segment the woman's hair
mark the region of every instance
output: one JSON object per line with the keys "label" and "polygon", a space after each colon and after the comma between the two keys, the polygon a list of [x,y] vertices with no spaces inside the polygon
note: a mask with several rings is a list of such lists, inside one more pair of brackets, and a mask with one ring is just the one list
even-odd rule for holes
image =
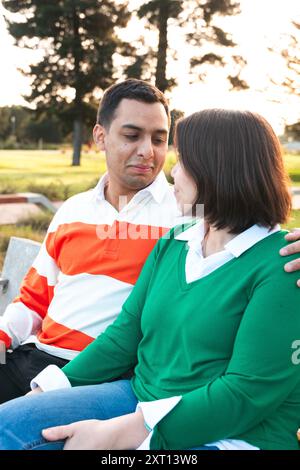
{"label": "woman's hair", "polygon": [[175,143],[179,154],[179,158],[186,172],[192,177],[196,184],[198,195],[195,204],[204,204],[204,214],[206,221],[218,229],[229,228],[230,233],[239,233],[256,224],[272,228],[276,223],[283,223],[287,221],[291,208],[291,197],[288,185],[289,180],[284,168],[280,144],[270,124],[260,115],[247,111],[241,111],[217,109],[207,109],[193,114],[178,121],[175,129]]}

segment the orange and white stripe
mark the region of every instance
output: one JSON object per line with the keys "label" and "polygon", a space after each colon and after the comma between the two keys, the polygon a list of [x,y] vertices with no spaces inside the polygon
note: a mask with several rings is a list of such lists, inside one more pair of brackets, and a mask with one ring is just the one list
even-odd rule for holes
{"label": "orange and white stripe", "polygon": [[0,339],[4,338],[6,344],[11,340],[13,347],[29,342],[35,342],[38,348],[56,356],[71,359],[114,321],[137,279],[147,257],[158,239],[176,223],[177,210],[173,192],[162,173],[153,184],[136,194],[132,200],[118,213],[104,198],[104,186],[108,176],[103,177],[94,190],[74,196],[64,203],[52,220],[44,243],[32,267],[28,272],[22,284],[19,297],[8,307],[0,321]]}

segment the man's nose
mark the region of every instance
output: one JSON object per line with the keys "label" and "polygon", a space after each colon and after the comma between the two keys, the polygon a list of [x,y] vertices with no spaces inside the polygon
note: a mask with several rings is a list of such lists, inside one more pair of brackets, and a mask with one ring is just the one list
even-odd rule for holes
{"label": "man's nose", "polygon": [[145,138],[141,143],[138,150],[138,155],[146,159],[152,158],[154,154],[153,149],[152,139]]}

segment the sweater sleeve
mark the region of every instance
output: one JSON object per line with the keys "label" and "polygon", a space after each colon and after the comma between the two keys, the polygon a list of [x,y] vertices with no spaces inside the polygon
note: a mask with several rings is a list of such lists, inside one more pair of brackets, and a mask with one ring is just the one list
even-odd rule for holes
{"label": "sweater sleeve", "polygon": [[137,352],[139,343],[142,338],[142,334],[140,321],[143,308],[149,285],[159,249],[160,240],[155,246],[147,259],[138,279],[131,293],[122,308],[122,310],[115,321],[77,356],[62,369],[73,386],[95,384],[114,379],[131,369],[137,364]]}
{"label": "sweater sleeve", "polygon": [[273,413],[288,397],[299,382],[300,365],[293,358],[295,340],[299,339],[300,325],[299,305],[300,301],[300,292],[296,285],[297,273],[287,274],[279,270],[256,287],[245,311],[235,338],[231,359],[224,374],[204,386],[185,394],[179,404],[156,426],[150,443],[151,449],[185,449],[228,438],[236,438],[257,425]]}
{"label": "sweater sleeve", "polygon": [[0,315],[0,340],[4,341],[7,348],[11,347],[15,349],[32,334],[36,334],[40,330],[43,319],[47,313],[51,301],[53,297],[54,288],[56,284],[59,271],[55,261],[55,251],[54,247],[55,233],[55,229],[60,218],[61,209],[55,215],[49,227],[46,237],[36,258],[32,266],[27,273],[22,282],[19,295],[12,303],[8,305],[2,317]]}

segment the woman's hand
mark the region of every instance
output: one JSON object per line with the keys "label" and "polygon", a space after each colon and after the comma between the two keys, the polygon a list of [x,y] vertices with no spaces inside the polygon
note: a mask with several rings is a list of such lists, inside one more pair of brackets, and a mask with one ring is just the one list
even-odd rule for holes
{"label": "woman's hand", "polygon": [[88,420],[76,422],[69,425],[54,427],[42,431],[43,436],[46,440],[55,441],[66,440],[63,450],[113,450],[136,449],[145,440],[149,433],[144,426],[144,420],[142,412],[139,409],[137,412],[108,420]]}
{"label": "woman's hand", "polygon": [[111,425],[110,420],[106,421],[92,420],[86,420],[73,423],[69,425],[55,427],[47,429],[42,432],[44,438],[50,441],[57,441],[66,440],[64,447],[64,450],[100,450],[98,449],[106,450],[115,448],[117,437],[116,429]]}
{"label": "woman's hand", "polygon": [[[291,255],[292,254],[299,253],[300,255],[300,229],[294,229],[294,230],[285,236],[285,239],[290,242],[295,242],[288,245],[280,250],[280,254],[283,256]],[[284,268],[287,272],[291,272],[295,271],[300,270],[300,256],[299,258],[287,263]],[[300,287],[300,278],[297,282],[298,287]]]}

